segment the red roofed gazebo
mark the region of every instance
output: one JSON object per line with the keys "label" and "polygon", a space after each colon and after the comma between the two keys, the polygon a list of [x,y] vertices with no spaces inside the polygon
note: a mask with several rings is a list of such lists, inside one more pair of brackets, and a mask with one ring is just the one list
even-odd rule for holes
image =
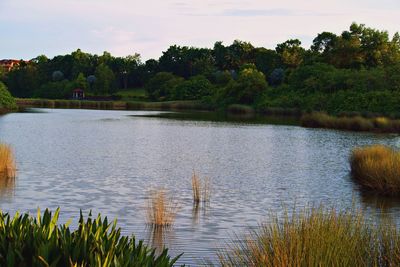
{"label": "red roofed gazebo", "polygon": [[85,97],[84,90],[79,88],[77,88],[73,90],[72,98],[75,99],[84,99]]}

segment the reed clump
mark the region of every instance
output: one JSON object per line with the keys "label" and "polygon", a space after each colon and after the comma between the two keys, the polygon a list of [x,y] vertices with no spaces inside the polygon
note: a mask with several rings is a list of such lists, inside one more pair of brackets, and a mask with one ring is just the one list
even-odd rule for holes
{"label": "reed clump", "polygon": [[301,118],[301,125],[305,127],[314,128],[326,128],[347,130],[354,131],[368,131],[388,133],[400,133],[400,120],[396,119],[392,119],[385,117],[376,117],[368,118],[355,114],[352,116],[348,114],[343,116],[338,117],[332,116],[322,112],[314,112],[312,113],[304,114]]}
{"label": "reed clump", "polygon": [[16,169],[13,151],[12,150],[10,146],[5,144],[0,144],[0,179],[3,179],[14,178],[16,174]]}
{"label": "reed clump", "polygon": [[373,145],[371,146],[360,147],[353,150],[350,157],[350,162],[352,177],[365,189],[384,195],[400,195],[400,152],[384,145]]}
{"label": "reed clump", "polygon": [[334,117],[322,112],[315,112],[313,113],[306,114],[301,117],[301,125],[305,127],[314,128],[326,128],[347,130],[354,131],[369,131],[380,130],[374,126],[372,119],[368,119],[360,116],[350,117]]}
{"label": "reed clump", "polygon": [[294,212],[291,216],[286,215],[282,220],[275,215],[272,216],[273,220],[269,223],[264,223],[257,229],[251,232],[240,241],[235,241],[218,254],[221,266],[328,266],[400,266],[400,235],[394,224],[390,221],[383,222],[379,225],[369,223],[360,210],[353,209],[342,211],[320,207],[316,208],[306,209],[299,213]]}
{"label": "reed clump", "polygon": [[210,181],[209,177],[205,177],[202,182],[202,180],[199,175],[194,172],[193,171],[192,178],[192,185],[193,199],[194,203],[207,202],[209,202],[211,193],[210,186]]}
{"label": "reed clump", "polygon": [[167,192],[163,189],[154,190],[150,191],[150,196],[147,203],[146,211],[147,223],[152,227],[158,228],[159,227],[171,227],[175,221],[176,215],[179,209],[177,202],[173,198],[168,196]]}

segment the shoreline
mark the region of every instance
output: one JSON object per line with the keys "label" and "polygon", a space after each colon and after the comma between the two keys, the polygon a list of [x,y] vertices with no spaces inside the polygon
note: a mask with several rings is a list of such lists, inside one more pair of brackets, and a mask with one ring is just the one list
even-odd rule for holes
{"label": "shoreline", "polygon": [[250,106],[235,104],[229,106],[222,110],[203,103],[199,101],[175,101],[155,102],[133,101],[102,101],[80,100],[61,100],[39,99],[29,99],[15,98],[19,110],[23,110],[27,108],[44,108],[67,109],[87,109],[110,110],[137,110],[160,111],[181,111],[204,112],[218,112],[225,113],[229,115],[236,115],[240,116],[244,119],[251,119],[257,116],[266,117],[287,117],[297,120],[299,125],[306,128],[335,129],[333,130],[360,132],[385,133],[400,133],[400,120],[381,116],[372,117],[354,116],[335,116],[329,115],[323,112],[303,112],[297,109],[273,108],[264,109],[259,111]]}

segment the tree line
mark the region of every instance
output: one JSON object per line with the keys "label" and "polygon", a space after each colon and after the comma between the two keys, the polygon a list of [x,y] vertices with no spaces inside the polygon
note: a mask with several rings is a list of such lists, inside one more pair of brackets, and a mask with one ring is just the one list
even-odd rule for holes
{"label": "tree line", "polygon": [[200,100],[219,107],[235,103],[251,105],[260,110],[272,107],[291,108],[306,110],[325,110],[330,112],[351,111],[367,111],[387,113],[393,113],[400,109],[400,35],[396,33],[390,37],[388,32],[367,27],[362,24],[354,23],[339,35],[329,32],[318,33],[309,49],[304,49],[299,39],[292,39],[277,45],[275,49],[269,49],[262,47],[254,47],[251,43],[237,40],[228,46],[217,41],[212,48],[201,48],[173,45],[163,52],[159,59],[152,59],[142,62],[138,54],[125,57],[114,57],[106,51],[100,56],[86,53],[78,49],[70,54],[57,56],[51,59],[42,55],[33,59],[28,63],[23,63],[9,72],[0,72],[0,80],[4,81],[13,95],[17,97],[69,98],[73,88],[81,88],[94,95],[111,95],[121,89],[145,87],[150,101],[177,100]]}

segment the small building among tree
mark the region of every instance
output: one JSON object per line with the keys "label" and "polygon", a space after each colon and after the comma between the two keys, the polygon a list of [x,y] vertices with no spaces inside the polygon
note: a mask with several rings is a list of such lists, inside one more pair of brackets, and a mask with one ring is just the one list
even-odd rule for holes
{"label": "small building among tree", "polygon": [[73,90],[72,98],[75,99],[76,99],[80,100],[85,98],[85,94],[83,89],[77,88]]}

